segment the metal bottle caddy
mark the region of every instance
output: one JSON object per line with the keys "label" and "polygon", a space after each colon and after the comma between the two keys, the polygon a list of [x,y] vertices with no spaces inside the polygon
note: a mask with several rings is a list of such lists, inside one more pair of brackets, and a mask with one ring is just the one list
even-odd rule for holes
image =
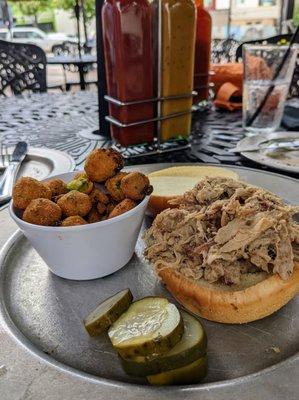
{"label": "metal bottle caddy", "polygon": [[[213,101],[215,97],[215,84],[209,81],[208,85],[203,85],[195,87],[194,88],[195,91],[203,89],[208,89],[208,97],[206,100],[202,100],[197,103],[193,104],[193,109],[195,112],[200,111],[204,111],[209,109],[212,107]],[[193,76],[195,77],[204,76],[208,75],[209,79],[216,74],[215,73],[214,71],[209,71],[209,73],[207,74],[197,74]]]}
{"label": "metal bottle caddy", "polygon": [[178,95],[163,97],[162,94],[162,15],[162,4],[161,0],[158,0],[158,33],[157,37],[158,43],[157,66],[158,70],[157,79],[157,97],[143,100],[125,102],[107,95],[104,96],[105,100],[110,103],[119,107],[129,106],[151,102],[156,104],[156,115],[154,118],[127,123],[123,123],[110,115],[105,116],[106,121],[120,128],[124,128],[141,125],[153,122],[156,123],[155,126],[154,139],[152,142],[135,145],[130,145],[129,147],[125,147],[117,143],[114,144],[124,157],[125,158],[130,158],[176,151],[186,149],[190,146],[190,137],[179,137],[162,142],[161,137],[161,122],[170,119],[175,118],[192,113],[197,110],[196,107],[191,106],[190,109],[183,111],[162,116],[162,102],[166,100],[177,100],[197,96],[197,91],[192,91],[192,93],[186,93]]}

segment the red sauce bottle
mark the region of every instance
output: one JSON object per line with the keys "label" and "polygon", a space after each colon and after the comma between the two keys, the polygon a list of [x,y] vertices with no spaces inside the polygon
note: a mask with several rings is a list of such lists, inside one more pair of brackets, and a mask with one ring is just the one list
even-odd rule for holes
{"label": "red sauce bottle", "polygon": [[[106,70],[107,88],[108,95],[124,102],[141,100],[154,98],[153,68],[152,17],[151,5],[149,0],[105,0],[102,10],[102,20]],[[133,145],[152,141],[154,136],[154,123],[146,123],[148,124],[125,128],[121,128],[111,125],[111,132],[114,139],[123,146]],[[127,123],[154,118],[154,102],[120,107],[112,104],[109,105],[110,115],[123,123]]]}
{"label": "red sauce bottle", "polygon": [[[195,54],[194,84],[194,90],[198,91],[198,95],[194,99],[194,104],[204,100],[208,99],[209,92],[208,88],[209,80],[210,60],[211,56],[211,17],[209,13],[205,10],[203,4],[203,0],[195,0],[197,11],[196,45]],[[200,86],[206,86],[206,88],[200,88]]]}

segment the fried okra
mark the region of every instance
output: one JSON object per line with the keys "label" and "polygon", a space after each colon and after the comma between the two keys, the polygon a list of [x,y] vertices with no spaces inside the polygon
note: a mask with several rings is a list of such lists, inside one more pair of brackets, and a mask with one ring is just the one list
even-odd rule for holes
{"label": "fried okra", "polygon": [[61,209],[63,213],[66,217],[71,216],[76,216],[78,215],[82,217],[86,216],[92,208],[92,204],[90,199],[88,195],[77,191],[73,190],[61,197],[57,202],[58,205]]}
{"label": "fried okra", "polygon": [[109,202],[109,198],[103,191],[98,188],[94,188],[90,194],[89,193],[89,197],[91,201],[93,204],[97,204],[99,202],[104,204],[108,204]]}
{"label": "fried okra", "polygon": [[21,177],[16,183],[14,187],[12,195],[13,203],[16,208],[24,210],[29,205],[32,200],[40,198],[51,199],[52,195],[52,192],[50,188],[44,184],[33,178],[27,177]]}
{"label": "fried okra", "polygon": [[67,185],[67,189],[70,190],[76,190],[86,194],[90,194],[93,189],[94,185],[89,179],[86,174],[87,173],[81,172],[75,175],[73,180],[68,183]]}
{"label": "fried okra", "polygon": [[123,201],[116,205],[113,209],[109,214],[108,219],[110,219],[122,214],[132,209],[136,206],[136,204],[133,200],[129,199],[124,199]]}
{"label": "fried okra", "polygon": [[23,220],[29,223],[46,226],[52,226],[58,224],[61,219],[62,213],[60,207],[55,203],[48,199],[43,198],[39,198],[31,201],[25,210],[23,214]]}
{"label": "fried okra", "polygon": [[52,197],[55,197],[64,194],[68,192],[66,185],[61,179],[52,179],[47,182],[45,182],[45,186],[46,186],[50,189],[52,193]]}
{"label": "fried okra", "polygon": [[52,197],[52,201],[56,203],[57,203],[60,198],[64,196],[64,194],[60,194],[60,195]]}
{"label": "fried okra", "polygon": [[76,173],[73,178],[74,180],[83,178],[88,179],[87,175],[84,171],[80,171]]}
{"label": "fried okra", "polygon": [[101,216],[94,205],[88,214],[87,213],[86,219],[88,223],[93,223],[101,221],[103,217],[103,216],[102,214]]}
{"label": "fried okra", "polygon": [[105,204],[98,202],[100,203],[97,203],[96,207],[98,212],[100,215],[105,214],[105,213],[107,210],[107,208]]}
{"label": "fried okra", "polygon": [[117,151],[113,149],[94,149],[89,155],[86,160],[84,168],[86,173],[88,177],[91,181],[100,183],[104,182],[119,172],[124,166],[124,162],[121,154]]}
{"label": "fried okra", "polygon": [[75,216],[70,216],[63,220],[61,224],[61,226],[66,227],[72,226],[83,225],[87,224],[87,223],[82,217],[78,215],[73,215]]}
{"label": "fried okra", "polygon": [[107,211],[108,215],[110,214],[117,205],[117,203],[112,201],[107,205]]}
{"label": "fried okra", "polygon": [[120,185],[125,197],[137,201],[142,200],[145,196],[151,194],[153,189],[149,181],[148,177],[143,174],[139,172],[132,172],[122,178]]}
{"label": "fried okra", "polygon": [[121,182],[124,177],[128,175],[128,173],[124,172],[119,172],[118,174],[111,178],[106,181],[105,186],[111,196],[114,200],[118,202],[122,201],[125,197],[125,196],[121,188]]}

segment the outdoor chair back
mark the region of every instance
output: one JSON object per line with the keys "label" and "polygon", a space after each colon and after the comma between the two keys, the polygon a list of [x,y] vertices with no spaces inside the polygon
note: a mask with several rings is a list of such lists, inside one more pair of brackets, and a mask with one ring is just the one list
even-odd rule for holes
{"label": "outdoor chair back", "polygon": [[246,41],[240,44],[236,50],[235,57],[237,62],[238,61],[243,58],[242,57],[242,49],[244,44],[276,44],[274,45],[279,44],[284,45],[282,44],[287,44],[291,41],[292,34],[280,34],[282,35],[277,35],[272,37],[261,39]]}
{"label": "outdoor chair back", "polygon": [[0,40],[0,95],[4,95],[4,96],[12,94],[18,95],[25,91],[36,92],[47,92],[46,73],[46,64],[47,62],[45,53],[40,47],[30,44],[14,43],[6,41]]}
{"label": "outdoor chair back", "polygon": [[236,50],[238,47],[240,43],[234,39],[230,38],[224,39],[218,39],[216,38],[212,40],[212,53],[211,57],[214,64],[225,63],[231,62],[235,60]]}

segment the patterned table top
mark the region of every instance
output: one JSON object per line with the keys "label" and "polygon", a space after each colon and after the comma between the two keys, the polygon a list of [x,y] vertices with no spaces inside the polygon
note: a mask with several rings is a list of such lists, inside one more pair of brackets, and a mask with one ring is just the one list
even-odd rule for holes
{"label": "patterned table top", "polygon": [[[94,135],[94,141],[84,136],[83,131],[90,130],[90,132],[98,128],[97,102],[97,93],[87,91],[74,93],[57,93],[36,94],[25,97],[12,97],[1,100],[0,117],[0,140],[6,145],[12,145],[21,140],[26,140],[31,146],[52,148],[67,152],[75,159],[78,169],[82,164],[87,154],[96,147],[106,147],[111,145],[111,141],[99,135]],[[230,113],[225,111],[211,110],[203,112],[198,112],[194,115],[192,140],[190,149],[152,156],[144,156],[127,160],[127,165],[163,162],[200,162],[222,164],[232,164],[269,170],[270,169],[249,161],[238,155],[228,153],[227,149],[235,146],[237,141],[243,137],[243,132],[241,124],[241,112]]]}

